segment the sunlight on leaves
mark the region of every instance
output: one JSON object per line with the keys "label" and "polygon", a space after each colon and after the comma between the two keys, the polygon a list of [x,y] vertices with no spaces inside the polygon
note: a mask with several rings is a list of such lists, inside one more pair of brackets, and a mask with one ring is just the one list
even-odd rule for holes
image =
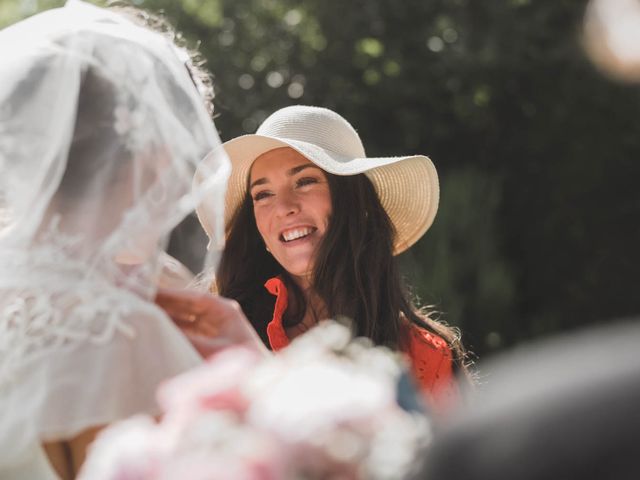
{"label": "sunlight on leaves", "polygon": [[378,40],[374,38],[364,38],[358,41],[356,45],[357,52],[363,53],[371,57],[377,58],[381,56],[384,52],[384,45]]}

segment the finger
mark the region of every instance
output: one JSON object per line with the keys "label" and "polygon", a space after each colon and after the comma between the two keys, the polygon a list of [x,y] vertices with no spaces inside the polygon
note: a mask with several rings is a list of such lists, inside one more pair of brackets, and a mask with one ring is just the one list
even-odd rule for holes
{"label": "finger", "polygon": [[205,324],[198,327],[198,331],[202,336],[210,338],[218,336],[220,332],[218,327],[216,325],[210,324]]}
{"label": "finger", "polygon": [[174,312],[181,311],[187,311],[191,314],[201,315],[207,313],[214,314],[218,314],[220,308],[226,306],[225,303],[229,301],[206,293],[163,288],[158,290],[156,297],[156,303],[164,308],[169,309]]}
{"label": "finger", "polygon": [[176,321],[188,323],[194,323],[198,318],[198,314],[182,307],[171,304],[166,304],[159,302],[155,303],[171,318]]}
{"label": "finger", "polygon": [[194,304],[194,298],[191,292],[171,290],[167,289],[161,289],[156,293],[155,302],[156,303],[166,308],[170,308],[174,310],[191,310]]}
{"label": "finger", "polygon": [[196,331],[205,336],[213,336],[218,334],[220,329],[219,328],[218,322],[213,319],[209,318],[199,317],[196,321],[192,326],[192,330]]}
{"label": "finger", "polygon": [[191,325],[195,325],[199,322],[199,317],[197,314],[186,311],[180,311],[176,312],[172,312],[170,316],[173,320],[178,322],[182,324]]}
{"label": "finger", "polygon": [[233,344],[227,339],[223,337],[209,338],[199,336],[189,337],[192,344],[201,355],[206,358],[215,353]]}
{"label": "finger", "polygon": [[190,338],[194,336],[199,336],[205,338],[211,338],[219,336],[219,330],[216,326],[211,324],[204,323],[202,324],[178,324],[182,331]]}
{"label": "finger", "polygon": [[188,323],[194,323],[202,316],[203,308],[196,304],[192,295],[181,292],[165,291],[159,292],[154,302],[167,313],[174,321]]}

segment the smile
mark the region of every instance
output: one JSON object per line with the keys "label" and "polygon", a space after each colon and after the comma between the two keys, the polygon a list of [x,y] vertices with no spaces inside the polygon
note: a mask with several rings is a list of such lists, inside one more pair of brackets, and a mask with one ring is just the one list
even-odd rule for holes
{"label": "smile", "polygon": [[306,237],[316,231],[317,229],[313,227],[297,227],[295,228],[289,229],[282,232],[280,236],[281,241],[285,242],[289,242]]}

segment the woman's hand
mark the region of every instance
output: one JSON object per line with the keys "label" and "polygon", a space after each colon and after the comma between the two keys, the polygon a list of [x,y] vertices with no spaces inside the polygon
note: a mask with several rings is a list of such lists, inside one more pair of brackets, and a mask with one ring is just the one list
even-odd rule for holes
{"label": "woman's hand", "polygon": [[155,303],[162,308],[183,332],[202,356],[206,357],[224,348],[234,345],[240,344],[256,350],[267,356],[268,351],[236,301],[205,293],[176,289],[160,288],[155,299]]}

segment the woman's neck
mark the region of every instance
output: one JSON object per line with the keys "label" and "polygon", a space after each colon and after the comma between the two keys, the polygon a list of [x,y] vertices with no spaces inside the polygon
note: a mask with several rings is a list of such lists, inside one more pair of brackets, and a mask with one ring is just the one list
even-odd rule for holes
{"label": "woman's neck", "polygon": [[300,287],[306,306],[305,311],[300,322],[286,329],[289,338],[293,338],[307,331],[316,325],[320,321],[328,318],[328,311],[325,303],[315,290],[310,286],[304,288],[297,282],[296,282]]}
{"label": "woman's neck", "polygon": [[308,291],[312,290],[312,277],[310,273],[301,275],[294,275],[287,272],[291,278],[304,294],[306,299]]}

